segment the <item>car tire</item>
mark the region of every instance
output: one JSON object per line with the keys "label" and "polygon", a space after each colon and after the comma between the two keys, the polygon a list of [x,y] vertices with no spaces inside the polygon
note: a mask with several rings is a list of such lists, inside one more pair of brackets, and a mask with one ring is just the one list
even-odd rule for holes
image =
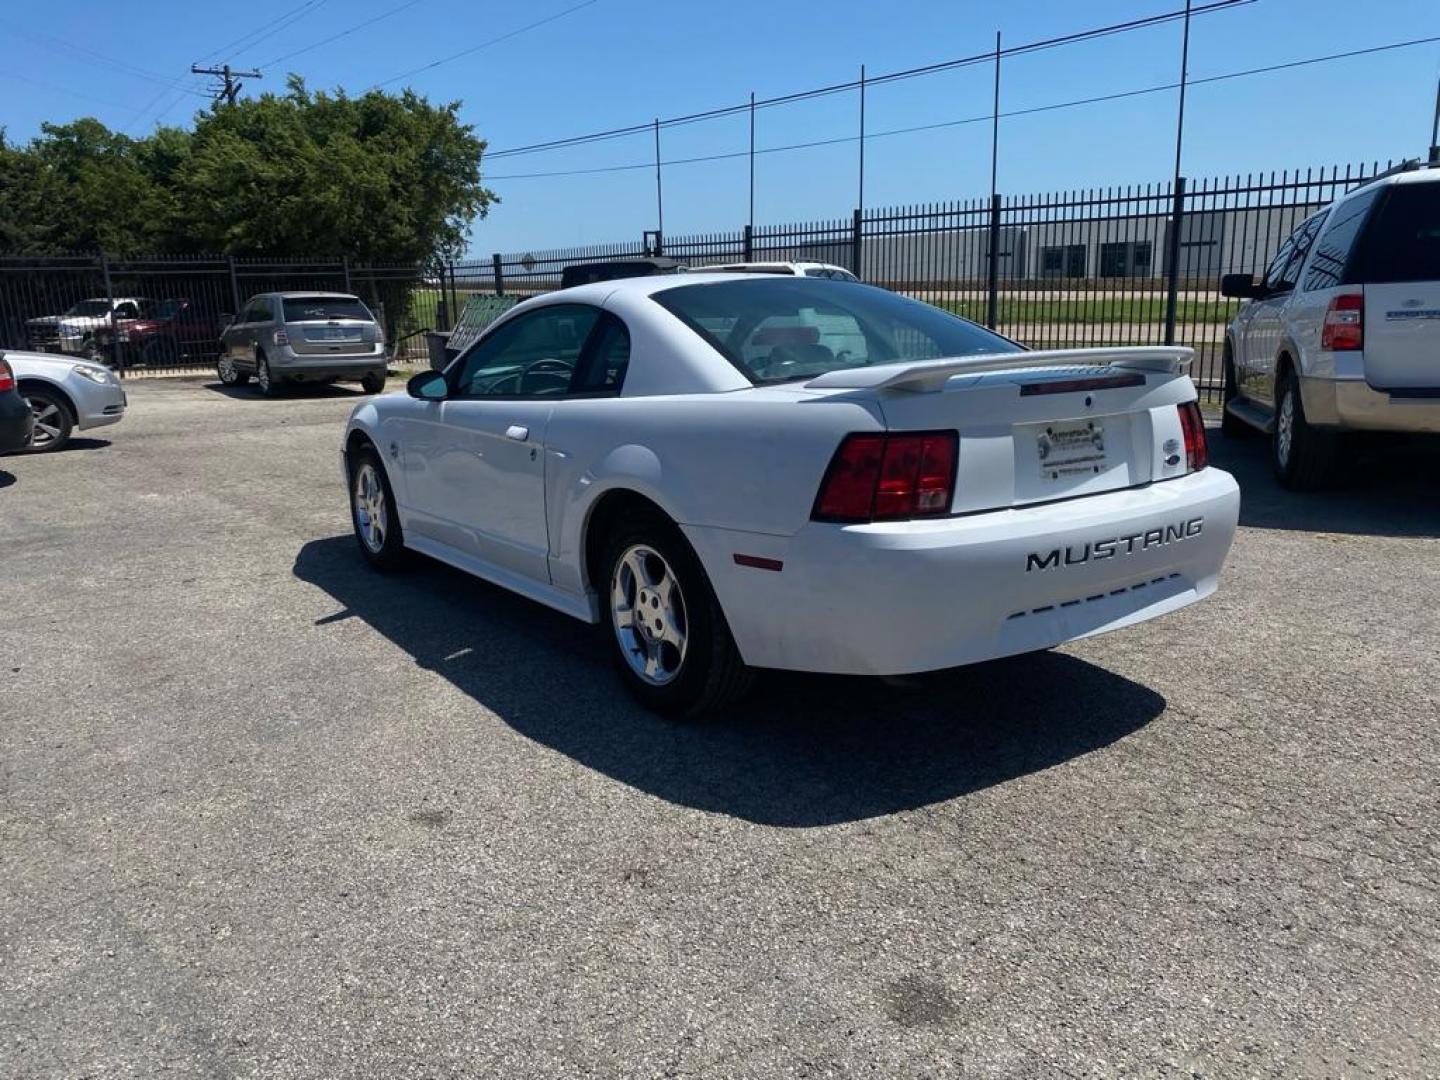
{"label": "car tire", "polygon": [[279,395],[282,381],[272,375],[267,358],[263,352],[257,351],[255,359],[255,376],[257,388],[262,396],[275,397]]}
{"label": "car tire", "polygon": [[643,706],[666,716],[691,719],[711,715],[742,696],[753,685],[754,673],[741,659],[722,610],[700,562],[676,526],[657,516],[644,516],[617,527],[606,540],[601,564],[605,574],[599,582],[603,607],[602,626],[616,667],[632,694]]}
{"label": "car tire", "polygon": [[217,364],[217,374],[221,383],[228,387],[242,386],[249,382],[250,375],[239,370],[230,356],[226,355],[220,358]]}
{"label": "car tire", "polygon": [[1309,424],[1305,417],[1298,379],[1293,371],[1287,371],[1277,386],[1275,423],[1271,441],[1271,460],[1275,476],[1284,487],[1294,490],[1316,490],[1328,482],[1334,467],[1338,448],[1338,438],[1335,433],[1316,428]]}
{"label": "car tire", "polygon": [[1235,371],[1233,355],[1229,343],[1224,346],[1223,361],[1223,392],[1221,430],[1223,435],[1228,438],[1246,438],[1256,435],[1256,429],[1239,417],[1231,413],[1228,408],[1229,403],[1238,396],[1238,382]]}
{"label": "car tire", "polygon": [[405,560],[403,533],[393,492],[379,455],[373,446],[366,444],[348,456],[349,495],[352,524],[362,555],[372,567],[387,572],[398,568]]}
{"label": "car tire", "polygon": [[83,339],[80,355],[82,359],[95,363],[106,363],[107,351],[94,336]]}
{"label": "car tire", "polygon": [[34,426],[30,440],[20,452],[34,454],[53,452],[63,448],[71,438],[74,425],[69,403],[56,392],[41,388],[22,388],[21,393],[30,407],[34,418]]}
{"label": "car tire", "polygon": [[382,392],[386,383],[386,373],[371,373],[363,377],[361,381],[361,387],[364,392],[368,394],[377,394]]}

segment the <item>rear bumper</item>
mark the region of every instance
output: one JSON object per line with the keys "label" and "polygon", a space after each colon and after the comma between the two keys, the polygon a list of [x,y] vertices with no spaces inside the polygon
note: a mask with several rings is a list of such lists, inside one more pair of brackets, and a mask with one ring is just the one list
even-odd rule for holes
{"label": "rear bumper", "polygon": [[388,360],[383,346],[377,345],[363,352],[331,354],[301,354],[288,347],[277,350],[271,360],[273,373],[283,378],[296,380],[315,379],[334,379],[357,380],[376,373],[384,374],[388,368]]}
{"label": "rear bumper", "polygon": [[17,450],[25,446],[29,441],[33,422],[31,410],[25,400],[18,393],[11,391],[0,394],[0,453]]}
{"label": "rear bumper", "polygon": [[[1239,489],[1230,474],[1211,468],[1185,478],[1047,505],[938,520],[850,526],[811,523],[789,538],[689,526],[684,530],[703,560],[744,660],[752,665],[818,672],[882,675],[936,670],[1044,648],[1137,623],[1183,607],[1213,592],[1238,521]],[[781,561],[780,572],[735,565],[736,552]]]}
{"label": "rear bumper", "polygon": [[1307,421],[1320,426],[1364,430],[1440,434],[1440,398],[1404,398],[1371,388],[1363,379],[1338,379],[1307,377],[1301,379],[1301,393]]}

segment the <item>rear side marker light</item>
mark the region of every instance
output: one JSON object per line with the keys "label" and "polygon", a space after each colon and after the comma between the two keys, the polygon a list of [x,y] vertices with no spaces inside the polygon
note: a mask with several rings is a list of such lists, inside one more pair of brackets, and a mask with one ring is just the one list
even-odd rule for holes
{"label": "rear side marker light", "polygon": [[737,553],[733,553],[733,560],[738,565],[758,569],[778,572],[783,570],[783,561],[759,556]]}
{"label": "rear side marker light", "polygon": [[1183,435],[1188,472],[1193,472],[1208,466],[1208,446],[1203,417],[1197,401],[1192,401],[1177,406]]}
{"label": "rear side marker light", "polygon": [[891,434],[853,434],[846,437],[831,460],[812,511],[812,520],[851,523],[947,515],[953,499],[958,437],[954,431]]}
{"label": "rear side marker light", "polygon": [[1352,351],[1363,349],[1364,298],[1362,294],[1345,294],[1333,297],[1328,305],[1322,327],[1321,348],[1334,351]]}

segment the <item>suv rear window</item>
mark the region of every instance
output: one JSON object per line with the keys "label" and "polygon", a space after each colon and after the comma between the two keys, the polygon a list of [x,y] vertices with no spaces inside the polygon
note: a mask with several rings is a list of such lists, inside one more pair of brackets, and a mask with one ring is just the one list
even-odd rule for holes
{"label": "suv rear window", "polygon": [[1365,235],[1354,279],[1369,283],[1424,281],[1440,281],[1440,182],[1394,184],[1381,202]]}
{"label": "suv rear window", "polygon": [[286,323],[342,319],[373,321],[373,316],[360,300],[349,297],[301,297],[283,299],[284,319]]}

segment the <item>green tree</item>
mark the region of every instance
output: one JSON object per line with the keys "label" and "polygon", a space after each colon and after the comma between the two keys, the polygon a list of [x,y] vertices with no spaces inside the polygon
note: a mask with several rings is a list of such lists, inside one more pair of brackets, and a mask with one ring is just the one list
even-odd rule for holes
{"label": "green tree", "polygon": [[409,262],[460,253],[469,224],[486,213],[496,196],[481,185],[480,162],[486,144],[458,119],[458,102],[436,107],[409,90],[395,96],[373,90],[359,97],[308,91],[299,77],[291,76],[285,95],[263,95],[216,111],[198,120],[187,155],[179,167],[180,214],[197,250],[284,255],[345,254],[362,261]]}

